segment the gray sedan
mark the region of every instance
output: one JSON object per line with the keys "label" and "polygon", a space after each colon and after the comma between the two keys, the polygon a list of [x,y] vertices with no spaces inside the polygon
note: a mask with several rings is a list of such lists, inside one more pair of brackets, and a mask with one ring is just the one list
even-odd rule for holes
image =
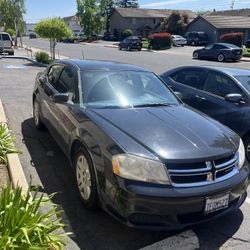
{"label": "gray sedan", "polygon": [[193,58],[196,59],[214,59],[220,62],[222,62],[226,60],[230,60],[237,61],[241,59],[242,55],[242,49],[232,44],[226,43],[215,43],[207,46],[202,49],[195,50],[193,53]]}

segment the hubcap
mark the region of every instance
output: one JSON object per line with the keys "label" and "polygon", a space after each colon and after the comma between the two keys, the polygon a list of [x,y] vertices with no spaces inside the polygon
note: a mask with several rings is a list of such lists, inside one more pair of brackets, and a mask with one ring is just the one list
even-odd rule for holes
{"label": "hubcap", "polygon": [[194,58],[197,59],[198,57],[198,53],[196,51],[194,54]]}
{"label": "hubcap", "polygon": [[81,197],[85,200],[88,200],[90,196],[91,192],[91,180],[90,171],[88,163],[86,159],[83,155],[80,155],[77,160],[76,167],[76,175],[78,188],[80,192]]}
{"label": "hubcap", "polygon": [[37,101],[35,101],[34,104],[34,112],[33,110],[34,114],[34,120],[36,125],[40,124],[39,123],[39,107]]}
{"label": "hubcap", "polygon": [[219,55],[218,58],[219,61],[223,61],[224,60],[224,56],[223,55]]}

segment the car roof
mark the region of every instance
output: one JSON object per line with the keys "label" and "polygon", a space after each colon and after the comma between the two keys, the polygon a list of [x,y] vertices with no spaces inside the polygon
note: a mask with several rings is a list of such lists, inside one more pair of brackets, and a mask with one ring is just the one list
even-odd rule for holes
{"label": "car roof", "polygon": [[217,45],[221,45],[229,47],[233,47],[234,48],[239,46],[233,45],[235,44],[225,43],[215,43],[212,45],[216,44]]}
{"label": "car roof", "polygon": [[[249,76],[250,74],[250,70],[237,68],[226,67],[214,66],[184,66],[176,68],[177,70],[190,68],[203,69],[210,69],[214,70],[219,71],[228,75],[233,75],[231,76],[240,75],[242,76],[245,75]],[[175,71],[175,69],[174,69],[170,71]]]}
{"label": "car roof", "polygon": [[151,72],[151,71],[135,65],[122,63],[110,61],[92,60],[71,59],[66,59],[68,60],[58,60],[54,62],[56,63],[60,63],[67,64],[72,66],[76,66],[79,70],[100,70],[113,71],[111,70],[118,71],[132,71]]}

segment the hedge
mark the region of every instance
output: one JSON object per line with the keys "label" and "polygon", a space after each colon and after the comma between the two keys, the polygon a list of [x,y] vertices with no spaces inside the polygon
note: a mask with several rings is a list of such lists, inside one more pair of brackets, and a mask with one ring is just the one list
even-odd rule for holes
{"label": "hedge", "polygon": [[163,33],[158,33],[152,34],[148,37],[149,41],[149,49],[163,49],[170,48],[172,44],[172,39],[171,34],[164,32],[165,33],[161,32]]}
{"label": "hedge", "polygon": [[229,33],[221,35],[220,37],[220,41],[226,43],[230,43],[240,47],[242,46],[243,42],[244,33],[240,32],[232,32],[234,33]]}

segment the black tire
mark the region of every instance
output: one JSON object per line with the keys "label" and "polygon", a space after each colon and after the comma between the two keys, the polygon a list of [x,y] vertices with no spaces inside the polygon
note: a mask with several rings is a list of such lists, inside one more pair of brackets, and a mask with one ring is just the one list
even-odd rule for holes
{"label": "black tire", "polygon": [[195,46],[196,45],[195,41],[191,41],[191,46]]}
{"label": "black tire", "polygon": [[14,56],[14,52],[9,52],[8,55],[13,56]]}
{"label": "black tire", "polygon": [[248,137],[244,142],[246,157],[249,162],[250,162],[250,137]]}
{"label": "black tire", "polygon": [[224,54],[221,53],[217,55],[217,60],[218,62],[222,62],[226,59],[225,58]]}
{"label": "black tire", "polygon": [[42,130],[46,127],[45,126],[42,121],[41,118],[40,105],[36,98],[35,98],[33,102],[33,117],[35,126],[38,130]]}
{"label": "black tire", "polygon": [[181,45],[181,47],[184,47],[184,45]]}
{"label": "black tire", "polygon": [[131,47],[129,45],[127,48],[128,51],[131,51]]}
{"label": "black tire", "polygon": [[193,58],[195,59],[199,59],[200,57],[198,52],[196,50],[193,54]]}
{"label": "black tire", "polygon": [[139,48],[138,51],[141,51],[141,48]]}
{"label": "black tire", "polygon": [[[85,207],[89,209],[96,209],[98,206],[98,197],[97,190],[96,177],[93,165],[91,158],[84,147],[79,147],[74,153],[73,160],[73,164],[75,172],[76,183],[80,198]],[[84,172],[84,164],[87,164],[88,171]],[[81,167],[81,160],[83,165]],[[89,187],[89,183],[90,181],[90,185]],[[83,187],[85,187],[84,191]]]}
{"label": "black tire", "polygon": [[119,46],[119,50],[122,50],[122,48],[123,47]]}

